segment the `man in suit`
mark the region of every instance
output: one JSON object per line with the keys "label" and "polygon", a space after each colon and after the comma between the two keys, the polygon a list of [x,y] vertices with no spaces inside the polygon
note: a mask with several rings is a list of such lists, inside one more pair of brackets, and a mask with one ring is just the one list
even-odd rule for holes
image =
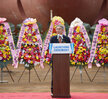
{"label": "man in suit", "polygon": [[[64,35],[63,36],[64,26],[60,25],[57,25],[56,27],[56,31],[57,35],[52,37],[51,36],[50,43],[70,43],[70,38]],[[52,67],[52,75],[51,88],[51,95],[53,95],[53,65]]]}
{"label": "man in suit", "polygon": [[50,43],[70,43],[70,41],[69,37],[68,37],[64,35],[63,36],[64,26],[60,25],[57,25],[56,28],[57,35],[52,37],[51,36]]}

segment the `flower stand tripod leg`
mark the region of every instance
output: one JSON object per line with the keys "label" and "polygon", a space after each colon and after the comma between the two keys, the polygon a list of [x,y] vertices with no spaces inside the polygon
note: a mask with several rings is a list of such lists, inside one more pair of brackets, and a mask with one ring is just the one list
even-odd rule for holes
{"label": "flower stand tripod leg", "polygon": [[24,73],[26,68],[25,67],[18,81],[19,82]]}
{"label": "flower stand tripod leg", "polygon": [[81,83],[83,83],[82,78],[82,66],[81,65],[79,66],[80,74]]}
{"label": "flower stand tripod leg", "polygon": [[13,82],[14,82],[14,80],[7,66],[5,66]]}
{"label": "flower stand tripod leg", "polygon": [[40,78],[35,68],[36,67],[33,67],[36,74],[40,82],[41,82]]}
{"label": "flower stand tripod leg", "polygon": [[77,65],[71,78],[71,80],[72,80],[78,67]]}
{"label": "flower stand tripod leg", "polygon": [[106,77],[105,66],[103,66],[104,74],[104,82],[106,82]]}
{"label": "flower stand tripod leg", "polygon": [[3,67],[1,67],[1,79],[0,83],[8,83],[8,81],[4,81],[3,78]]}
{"label": "flower stand tripod leg", "polygon": [[91,81],[93,82],[95,78],[101,67],[99,67],[94,76],[92,80]]}
{"label": "flower stand tripod leg", "polygon": [[91,81],[92,81],[84,65],[83,67],[91,83]]}
{"label": "flower stand tripod leg", "polygon": [[49,72],[52,67],[50,66],[43,80],[43,82],[46,78]]}
{"label": "flower stand tripod leg", "polygon": [[29,84],[30,82],[30,69],[29,71]]}
{"label": "flower stand tripod leg", "polygon": [[3,78],[3,73],[4,63],[0,62],[1,74],[1,78],[0,83],[8,83],[8,81],[4,81]]}

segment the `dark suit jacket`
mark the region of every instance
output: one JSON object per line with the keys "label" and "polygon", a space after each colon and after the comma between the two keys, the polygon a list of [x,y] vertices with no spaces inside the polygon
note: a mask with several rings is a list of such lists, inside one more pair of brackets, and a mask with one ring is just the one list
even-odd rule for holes
{"label": "dark suit jacket", "polygon": [[[52,37],[51,36],[50,43],[59,43],[58,38],[57,40],[57,35]],[[64,35],[63,34],[63,38],[62,42],[65,43],[70,43],[70,38]]]}

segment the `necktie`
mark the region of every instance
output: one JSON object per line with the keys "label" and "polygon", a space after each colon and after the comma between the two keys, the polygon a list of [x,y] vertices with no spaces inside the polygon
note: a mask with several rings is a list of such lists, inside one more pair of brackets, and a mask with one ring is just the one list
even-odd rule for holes
{"label": "necktie", "polygon": [[62,38],[63,37],[59,36],[59,43],[62,43]]}

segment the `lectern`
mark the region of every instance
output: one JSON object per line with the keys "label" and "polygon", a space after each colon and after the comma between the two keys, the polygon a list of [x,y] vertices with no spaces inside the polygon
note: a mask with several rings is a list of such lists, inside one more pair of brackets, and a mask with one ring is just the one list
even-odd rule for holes
{"label": "lectern", "polygon": [[52,74],[53,78],[52,76],[53,82],[53,96],[51,97],[56,98],[68,98],[72,97],[70,95],[70,77],[69,62],[69,53],[72,53],[73,52],[72,48],[73,50],[73,44],[67,43],[53,43],[52,46],[51,44],[49,48],[50,52],[51,54],[52,52],[52,64],[53,68],[52,66],[53,72],[53,76]]}

